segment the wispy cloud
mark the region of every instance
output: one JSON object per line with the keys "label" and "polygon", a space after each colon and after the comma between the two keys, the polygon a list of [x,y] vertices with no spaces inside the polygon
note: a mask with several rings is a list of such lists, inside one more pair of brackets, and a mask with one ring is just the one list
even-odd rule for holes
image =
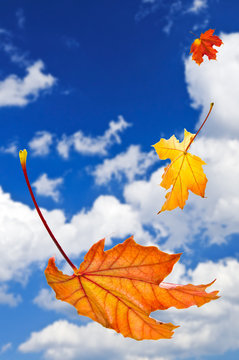
{"label": "wispy cloud", "polygon": [[136,13],[135,18],[136,21],[141,21],[146,17],[153,14],[158,12],[161,19],[164,24],[162,27],[162,31],[168,35],[169,35],[176,19],[181,16],[192,14],[196,15],[200,13],[207,8],[208,4],[208,0],[187,0],[189,1],[175,0],[170,1],[164,0],[141,0],[138,12]]}
{"label": "wispy cloud", "polygon": [[13,43],[13,36],[11,32],[5,29],[0,29],[0,50],[2,50],[10,59],[10,61],[16,64],[21,67],[26,67],[31,65],[32,63],[33,62],[29,60],[29,52],[25,51],[23,51]]}
{"label": "wispy cloud", "polygon": [[17,156],[18,150],[17,152],[17,147],[16,143],[10,143],[9,145],[5,147],[6,146],[2,146],[1,145],[0,150],[1,153],[10,154],[14,156]]}
{"label": "wispy cloud", "polygon": [[40,131],[36,132],[33,138],[28,143],[33,155],[36,156],[44,156],[50,153],[51,148],[55,147],[59,155],[64,159],[68,159],[71,151],[74,151],[80,154],[90,156],[103,156],[107,155],[110,147],[116,143],[121,144],[121,138],[120,134],[132,124],[126,122],[122,116],[119,116],[117,121],[110,121],[108,127],[102,135],[98,135],[94,137],[91,135],[85,135],[82,130],[77,131],[71,135],[67,135],[63,134],[60,138],[57,138],[56,135],[47,131]]}
{"label": "wispy cloud", "polygon": [[80,43],[79,42],[76,38],[68,36],[63,36],[62,41],[63,39],[63,42],[67,48],[72,49],[76,49],[80,47]]}
{"label": "wispy cloud", "polygon": [[207,8],[208,4],[208,1],[206,0],[193,0],[192,4],[189,7],[187,11],[192,13],[196,13],[195,14],[199,12],[203,9]]}
{"label": "wispy cloud", "polygon": [[11,349],[12,345],[12,344],[13,343],[9,342],[3,345],[2,346],[0,350],[0,354],[2,354]]}
{"label": "wispy cloud", "polygon": [[34,136],[30,142],[28,144],[32,153],[32,155],[37,156],[44,156],[48,154],[49,154],[51,145],[52,145],[53,141],[53,137],[54,135],[49,132],[45,131],[38,131]]}
{"label": "wispy cloud", "polygon": [[0,107],[9,106],[16,106],[21,107],[25,106],[29,103],[37,99],[41,92],[49,89],[56,83],[56,79],[50,74],[44,74],[44,63],[40,60],[31,65],[26,68],[27,73],[25,77],[21,78],[16,75],[12,74],[5,78],[4,80],[0,81]]}
{"label": "wispy cloud", "polygon": [[8,288],[6,284],[4,284],[0,286],[0,304],[5,305],[7,305],[11,307],[15,307],[21,302],[21,298],[20,295],[16,295],[8,292]]}
{"label": "wispy cloud", "polygon": [[22,8],[18,8],[20,9],[17,9],[16,13],[17,23],[19,28],[22,29],[24,28],[25,24],[25,19],[26,21],[24,11]]}
{"label": "wispy cloud", "polygon": [[96,166],[92,174],[95,178],[95,182],[100,185],[108,183],[112,178],[119,180],[125,177],[129,181],[133,181],[137,175],[145,175],[147,169],[151,166],[157,161],[157,157],[154,151],[149,152],[145,153],[140,150],[140,146],[136,145],[132,145],[124,152],[119,154],[115,157],[111,159],[105,159],[103,163]]}
{"label": "wispy cloud", "polygon": [[169,8],[168,15],[166,15],[166,24],[163,28],[163,31],[168,35],[170,32],[172,28],[174,21],[175,17],[176,17],[182,12],[183,6],[182,1],[180,0],[175,0],[170,6]]}
{"label": "wispy cloud", "polygon": [[55,202],[58,202],[60,198],[60,192],[58,189],[63,183],[63,178],[61,177],[53,179],[48,178],[48,174],[44,173],[31,185],[36,189],[36,193],[39,195],[47,197],[51,197]]}
{"label": "wispy cloud", "polygon": [[149,15],[154,13],[162,6],[163,2],[162,0],[142,0],[138,10],[135,16],[135,21],[137,21],[137,22],[142,20]]}
{"label": "wispy cloud", "polygon": [[57,151],[63,158],[68,159],[70,150],[73,149],[77,152],[86,155],[106,155],[109,147],[116,143],[121,143],[121,139],[119,134],[128,127],[131,125],[126,122],[122,116],[118,116],[118,121],[111,121],[109,124],[109,128],[105,131],[103,135],[95,137],[85,135],[81,130],[69,136],[63,135],[57,146]]}

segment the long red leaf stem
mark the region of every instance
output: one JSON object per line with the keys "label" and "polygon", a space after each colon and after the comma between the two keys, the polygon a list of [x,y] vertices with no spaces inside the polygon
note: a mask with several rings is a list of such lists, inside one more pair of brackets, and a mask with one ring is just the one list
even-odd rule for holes
{"label": "long red leaf stem", "polygon": [[73,264],[64,251],[56,239],[48,225],[37,203],[31,187],[27,172],[26,167],[26,157],[22,162],[21,157],[22,151],[20,151],[19,156],[20,154],[20,159],[22,168],[27,185],[32,199],[39,216],[41,220],[49,234],[55,244],[62,255],[74,271],[77,270],[77,267]]}
{"label": "long red leaf stem", "polygon": [[191,145],[192,143],[195,139],[198,134],[199,133],[206,122],[211,112],[214,105],[214,103],[211,103],[210,106],[210,108],[208,113],[204,121],[201,125],[194,137],[193,136],[185,151],[187,152],[187,151]]}

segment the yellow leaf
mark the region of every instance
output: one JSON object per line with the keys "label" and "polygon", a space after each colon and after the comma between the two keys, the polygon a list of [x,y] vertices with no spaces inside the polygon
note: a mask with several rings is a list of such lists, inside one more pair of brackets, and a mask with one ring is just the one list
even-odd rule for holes
{"label": "yellow leaf", "polygon": [[162,177],[163,181],[159,184],[167,190],[172,186],[171,191],[166,194],[166,200],[159,213],[166,210],[172,210],[178,207],[183,208],[188,198],[189,190],[190,190],[195,194],[204,197],[207,180],[206,176],[203,171],[202,165],[207,164],[198,157],[187,152],[187,150],[196,135],[191,133],[184,129],[184,140],[180,143],[174,135],[168,140],[162,139],[153,146],[161,160],[171,159],[171,163],[166,167]]}

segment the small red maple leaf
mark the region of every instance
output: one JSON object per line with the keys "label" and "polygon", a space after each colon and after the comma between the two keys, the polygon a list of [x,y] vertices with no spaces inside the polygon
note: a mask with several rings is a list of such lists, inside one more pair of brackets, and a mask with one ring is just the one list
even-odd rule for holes
{"label": "small red maple leaf", "polygon": [[220,47],[223,43],[221,39],[217,36],[213,34],[215,30],[214,29],[210,29],[205,32],[206,33],[201,33],[200,38],[196,38],[192,44],[190,51],[190,55],[192,52],[192,60],[194,60],[199,66],[203,61],[203,56],[206,55],[208,56],[209,60],[214,59],[212,60],[216,60],[216,55],[218,51],[217,50],[213,48],[213,45]]}

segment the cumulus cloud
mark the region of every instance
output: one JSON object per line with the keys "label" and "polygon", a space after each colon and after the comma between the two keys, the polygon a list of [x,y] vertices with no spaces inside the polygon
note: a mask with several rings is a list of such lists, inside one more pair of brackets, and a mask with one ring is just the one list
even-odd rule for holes
{"label": "cumulus cloud", "polygon": [[69,156],[69,151],[73,148],[77,152],[86,155],[107,155],[108,149],[111,146],[115,143],[121,143],[120,133],[130,126],[130,124],[126,122],[122,116],[118,116],[118,121],[110,121],[109,128],[105,131],[103,135],[95,137],[85,135],[81,130],[69,136],[63,135],[61,140],[58,142],[57,149],[58,153],[64,158],[67,159]]}
{"label": "cumulus cloud", "polygon": [[[55,254],[56,250],[50,240],[37,215],[36,211],[21,203],[13,201],[8,194],[4,193],[0,187],[0,245],[2,254],[0,266],[0,281],[7,281],[12,279],[25,282],[30,272],[30,265],[35,262],[35,264],[39,266],[43,264],[47,258]],[[55,222],[55,224],[64,223],[65,219],[61,211],[54,210],[48,217],[50,223]]]}
{"label": "cumulus cloud", "polygon": [[[206,199],[190,194],[189,199],[183,211],[176,209],[171,212],[166,212],[156,215],[164,200],[165,190],[158,186],[163,172],[163,166],[151,174],[150,180],[135,180],[125,185],[122,202],[114,196],[102,195],[97,198],[89,209],[82,209],[67,222],[63,211],[59,210],[49,211],[43,210],[47,220],[55,235],[69,256],[77,257],[83,251],[87,251],[92,244],[105,236],[107,245],[111,244],[112,239],[124,239],[133,234],[137,242],[147,245],[156,243],[160,241],[162,249],[173,251],[182,246],[186,247],[198,237],[198,241],[205,241],[209,244],[215,243],[220,244],[227,241],[229,236],[239,232],[239,201],[238,190],[239,170],[238,166],[239,150],[239,141],[227,139],[222,143],[221,139],[199,137],[192,146],[191,152],[196,154],[206,161],[208,165],[204,167],[208,180],[206,192]],[[28,275],[33,263],[37,266],[44,264],[49,257],[55,255],[59,258],[58,252],[42,225],[35,211],[24,205],[11,199],[9,195],[0,190],[0,243],[1,251],[5,254],[0,263],[0,279],[6,281],[14,278],[22,280],[23,275]]]}
{"label": "cumulus cloud", "polygon": [[217,283],[213,285],[214,289],[221,289],[221,298],[200,308],[194,307],[183,310],[171,309],[155,313],[158,319],[176,324],[180,323],[180,328],[176,329],[173,340],[148,341],[138,342],[124,337],[111,330],[104,328],[98,324],[90,322],[85,326],[78,326],[65,320],[59,320],[37,332],[33,332],[27,340],[19,346],[19,351],[25,353],[42,352],[47,359],[57,360],[63,357],[67,360],[78,359],[80,353],[83,360],[97,357],[99,359],[148,360],[156,360],[160,359],[169,360],[177,358],[185,358],[221,354],[229,350],[239,350],[238,338],[239,324],[239,306],[237,301],[239,294],[239,279],[233,275],[239,271],[239,262],[234,259],[227,258],[215,263],[211,261],[199,264],[194,270],[186,271],[183,266],[178,273],[178,282],[185,280],[192,283],[207,283],[210,278],[217,277]]}
{"label": "cumulus cloud", "polygon": [[8,288],[6,284],[2,284],[4,285],[0,285],[0,304],[9,305],[7,306],[13,307],[17,306],[21,301],[21,297],[18,295],[14,295],[13,293],[9,293],[8,290]]}
{"label": "cumulus cloud", "polygon": [[239,134],[238,96],[239,90],[239,33],[234,33],[230,34],[219,34],[224,44],[218,49],[217,60],[208,61],[205,56],[203,66],[197,66],[189,57],[185,61],[185,76],[188,90],[192,103],[192,107],[202,110],[199,123],[203,118],[209,109],[210,102],[214,102],[215,104],[211,117],[208,121],[204,132],[205,136],[216,137],[226,137],[237,138]]}
{"label": "cumulus cloud", "polygon": [[[199,137],[192,146],[191,152],[196,154],[206,161],[208,165],[204,167],[209,180],[206,191],[206,199],[190,194],[189,199],[183,211],[176,209],[171,212],[166,212],[156,215],[164,200],[165,190],[158,186],[163,172],[163,166],[153,173],[149,180],[136,180],[124,186],[123,202],[113,196],[105,195],[98,196],[89,209],[82,209],[67,222],[63,211],[59,210],[49,211],[43,210],[47,220],[55,235],[67,253],[75,258],[83,251],[87,251],[92,244],[105,236],[107,245],[111,244],[112,239],[124,239],[133,234],[137,242],[147,245],[161,242],[161,248],[166,250],[175,251],[178,247],[187,246],[198,237],[198,241],[205,241],[209,244],[226,242],[229,236],[239,232],[239,203],[238,188],[239,170],[238,166],[239,150],[239,141],[226,139],[223,148],[221,140]],[[33,263],[37,266],[45,263],[48,258],[56,254],[59,260],[58,251],[51,242],[36,213],[27,206],[13,200],[1,190],[0,195],[0,241],[1,251],[5,254],[0,264],[0,279],[5,281],[13,278],[22,279],[23,275],[28,275]],[[162,240],[167,241],[162,245]]]}
{"label": "cumulus cloud", "polygon": [[[143,244],[149,244],[153,242],[148,231],[141,225],[138,212],[132,209],[130,205],[121,203],[119,200],[112,196],[100,196],[95,201],[89,210],[83,209],[74,215],[70,221],[66,221],[65,213],[60,210],[55,210],[49,211],[42,209],[44,215],[48,223],[54,234],[68,255],[73,260],[81,253],[89,250],[90,246],[102,238],[106,237],[106,243],[108,246],[113,238],[119,238],[124,239],[134,233],[137,240]],[[8,281],[12,279],[23,282],[26,281],[30,273],[34,270],[39,267],[45,266],[47,259],[52,256],[56,255],[58,263],[62,258],[43,226],[35,210],[19,202],[13,201],[8,194],[4,193],[0,187],[0,244],[1,250],[4,255],[1,260],[0,265],[0,281]]]}
{"label": "cumulus cloud", "polygon": [[100,195],[95,201],[91,209],[87,211],[83,209],[84,210],[72,217],[71,224],[76,228],[78,228],[76,237],[79,239],[88,238],[92,240],[92,244],[102,238],[106,237],[108,245],[110,243],[112,238],[120,238],[124,240],[128,236],[135,235],[136,241],[146,244],[151,241],[151,237],[148,231],[144,230],[143,226],[140,221],[139,214],[137,209],[133,209],[129,204],[120,202],[115,196]]}
{"label": "cumulus cloud", "polygon": [[0,107],[9,106],[17,106],[21,107],[25,106],[29,103],[37,99],[42,91],[49,89],[55,84],[56,80],[51,74],[44,74],[44,64],[40,59],[33,64],[28,66],[26,70],[27,74],[23,79],[14,74],[10,75],[6,78],[0,82]]}
{"label": "cumulus cloud", "polygon": [[28,144],[31,150],[33,156],[43,156],[47,155],[50,151],[50,148],[53,142],[53,134],[50,133],[46,131],[38,131],[33,138]]}
{"label": "cumulus cloud", "polygon": [[119,154],[111,159],[105,159],[103,163],[96,166],[92,174],[95,178],[95,182],[100,185],[105,184],[113,178],[120,180],[124,177],[129,181],[133,181],[137,175],[145,175],[145,174],[149,167],[153,165],[157,160],[157,156],[155,152],[151,151],[147,153],[141,151],[140,146],[136,145],[132,145],[124,152]]}
{"label": "cumulus cloud", "polygon": [[155,231],[155,236],[159,239],[164,235],[168,236],[167,245],[171,249],[184,246],[195,240],[196,235],[200,235],[201,242],[206,239],[208,243],[215,243],[220,244],[226,241],[228,236],[232,234],[239,233],[239,198],[238,193],[239,169],[237,165],[239,153],[239,140],[224,139],[223,146],[221,139],[199,137],[191,146],[190,151],[203,159],[207,164],[204,168],[208,179],[209,179],[206,190],[206,200],[195,195],[190,192],[189,198],[183,211],[176,209],[171,212],[166,211],[157,216],[156,213],[161,207],[165,200],[164,196],[167,192],[157,185],[161,182],[161,178],[163,171],[163,167],[153,173],[149,181],[142,180],[133,182],[125,187],[124,194],[126,203],[131,205],[134,210],[138,209],[140,221],[145,225],[151,225]]}
{"label": "cumulus cloud", "polygon": [[55,202],[58,202],[60,198],[60,192],[58,189],[59,186],[63,184],[63,178],[61,177],[53,179],[48,178],[48,174],[44,173],[31,185],[36,188],[36,193],[39,195],[47,197],[51,197]]}

